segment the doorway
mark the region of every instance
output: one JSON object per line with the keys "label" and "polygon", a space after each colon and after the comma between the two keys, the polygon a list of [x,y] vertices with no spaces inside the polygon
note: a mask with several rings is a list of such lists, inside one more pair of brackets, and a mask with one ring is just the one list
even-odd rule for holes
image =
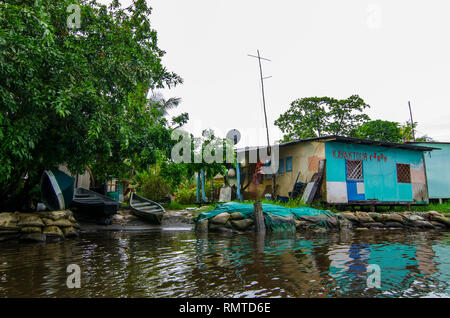
{"label": "doorway", "polygon": [[364,178],[363,169],[363,160],[346,160],[346,175],[347,191],[348,201],[356,201],[365,200]]}

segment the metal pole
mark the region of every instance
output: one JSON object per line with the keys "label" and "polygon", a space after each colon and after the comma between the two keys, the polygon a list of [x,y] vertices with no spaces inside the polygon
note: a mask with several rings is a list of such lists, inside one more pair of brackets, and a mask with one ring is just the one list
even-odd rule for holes
{"label": "metal pole", "polygon": [[410,102],[409,100],[408,103],[410,113],[411,127],[412,131],[413,141],[415,141],[414,125],[413,120],[411,107]]}
{"label": "metal pole", "polygon": [[[272,155],[271,150],[269,135],[267,118],[265,100],[264,83],[264,79],[262,70],[261,59],[263,59],[269,61],[271,60],[269,60],[261,57],[260,54],[259,50],[257,50],[257,56],[249,55],[249,56],[253,57],[258,58],[260,72],[261,86],[262,91],[263,105],[265,121],[266,128],[267,142],[268,147],[267,152],[268,155]],[[273,174],[272,181],[272,199],[275,199],[276,187],[276,174]]]}
{"label": "metal pole", "polygon": [[268,125],[266,111],[265,101],[264,84],[264,80],[262,70],[261,59],[260,55],[259,50],[257,50],[259,66],[260,70],[261,85],[262,91],[263,104],[265,121],[267,138],[267,143],[270,150],[270,143],[269,138]]}

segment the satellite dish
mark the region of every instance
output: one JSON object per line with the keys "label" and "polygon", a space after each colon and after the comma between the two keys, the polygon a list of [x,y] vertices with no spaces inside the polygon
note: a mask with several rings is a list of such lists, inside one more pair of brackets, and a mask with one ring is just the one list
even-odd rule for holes
{"label": "satellite dish", "polygon": [[241,136],[240,132],[236,129],[232,129],[227,133],[226,138],[231,140],[235,146],[240,141],[241,137]]}
{"label": "satellite dish", "polygon": [[236,170],[232,168],[230,170],[229,168],[227,175],[228,173],[228,177],[232,178],[236,176]]}

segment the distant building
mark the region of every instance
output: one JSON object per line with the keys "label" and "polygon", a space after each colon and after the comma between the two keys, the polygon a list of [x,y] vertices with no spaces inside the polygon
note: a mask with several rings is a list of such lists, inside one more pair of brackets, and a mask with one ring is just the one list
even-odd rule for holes
{"label": "distant building", "polygon": [[425,160],[426,172],[428,183],[429,199],[442,201],[442,200],[450,198],[450,142],[416,142],[411,145],[428,146],[439,148],[432,152],[425,154]]}
{"label": "distant building", "polygon": [[[323,175],[316,196],[331,205],[397,205],[428,204],[428,194],[424,157],[435,148],[419,145],[392,143],[337,136],[328,136],[285,143],[279,145],[279,168],[276,174],[276,195],[284,199],[290,195],[296,183],[311,184],[320,174],[319,167],[324,163]],[[237,150],[238,155],[245,158],[240,166],[240,183],[243,189],[242,194],[244,199],[262,199],[268,194],[272,194],[272,180],[273,174],[266,169],[262,169],[262,174],[255,174],[258,165],[250,160],[257,148],[246,148]]]}

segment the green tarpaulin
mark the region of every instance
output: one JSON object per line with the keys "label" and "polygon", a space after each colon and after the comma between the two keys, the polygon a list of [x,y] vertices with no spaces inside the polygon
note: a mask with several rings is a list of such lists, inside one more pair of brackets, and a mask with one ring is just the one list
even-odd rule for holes
{"label": "green tarpaulin", "polygon": [[[266,227],[270,230],[287,229],[293,227],[295,230],[295,220],[306,220],[315,223],[319,226],[328,227],[330,220],[334,220],[335,216],[331,212],[307,207],[289,208],[276,205],[263,203],[262,206]],[[219,204],[214,210],[203,212],[197,217],[196,222],[197,223],[205,219],[211,219],[217,215],[225,212],[230,213],[239,212],[246,218],[253,218],[254,214],[254,208],[253,204],[248,204],[232,202],[230,202],[223,204]]]}

